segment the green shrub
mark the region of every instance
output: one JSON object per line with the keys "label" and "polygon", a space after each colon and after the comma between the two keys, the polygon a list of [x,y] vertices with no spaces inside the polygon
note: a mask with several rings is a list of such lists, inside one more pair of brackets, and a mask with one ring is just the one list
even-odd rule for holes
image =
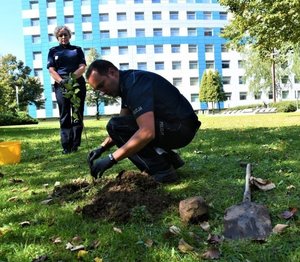
{"label": "green shrub", "polygon": [[270,103],[269,106],[271,107],[275,107],[277,110],[277,112],[295,112],[297,109],[296,102],[292,101],[283,101],[275,103]]}
{"label": "green shrub", "polygon": [[37,124],[38,122],[39,121],[31,117],[25,112],[21,112],[15,113],[11,112],[7,112],[5,113],[1,113],[0,118],[0,126],[16,125],[33,124]]}

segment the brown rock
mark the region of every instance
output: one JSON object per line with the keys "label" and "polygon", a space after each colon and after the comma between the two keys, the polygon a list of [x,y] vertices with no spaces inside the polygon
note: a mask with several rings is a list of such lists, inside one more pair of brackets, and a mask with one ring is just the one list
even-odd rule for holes
{"label": "brown rock", "polygon": [[201,196],[197,196],[189,198],[188,198],[179,202],[179,210],[180,216],[182,221],[186,223],[196,223],[202,221],[207,218],[208,212],[208,206],[205,201]]}

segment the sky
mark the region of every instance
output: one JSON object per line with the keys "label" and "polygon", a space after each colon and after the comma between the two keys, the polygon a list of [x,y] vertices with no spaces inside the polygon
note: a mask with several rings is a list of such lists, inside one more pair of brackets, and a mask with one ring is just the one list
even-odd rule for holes
{"label": "sky", "polygon": [[23,0],[0,0],[1,7],[0,10],[0,55],[12,54],[16,56],[17,60],[21,60],[24,62],[25,57],[24,50],[24,45],[22,24],[21,1]]}

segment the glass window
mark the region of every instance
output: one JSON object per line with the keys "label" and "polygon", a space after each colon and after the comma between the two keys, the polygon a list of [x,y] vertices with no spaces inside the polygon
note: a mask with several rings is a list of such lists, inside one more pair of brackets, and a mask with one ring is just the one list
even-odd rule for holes
{"label": "glass window", "polygon": [[169,3],[178,3],[178,0],[169,0]]}
{"label": "glass window", "polygon": [[161,20],[162,19],[161,12],[152,12],[152,19],[155,20]]}
{"label": "glass window", "polygon": [[258,92],[254,94],[255,101],[256,100],[260,100],[261,98],[262,92]]}
{"label": "glass window", "polygon": [[154,45],[154,53],[163,53],[163,45]]}
{"label": "glass window", "polygon": [[40,78],[44,77],[43,76],[43,70],[39,68],[35,69],[34,70],[34,76]]}
{"label": "glass window", "polygon": [[214,61],[212,60],[207,60],[206,63],[206,69],[214,69]]}
{"label": "glass window", "polygon": [[145,35],[145,29],[139,28],[137,28],[136,31],[136,37],[144,37]]}
{"label": "glass window", "polygon": [[230,68],[230,61],[226,60],[227,61],[222,61],[222,68],[225,69]]}
{"label": "glass window", "polygon": [[172,70],[180,70],[181,68],[181,61],[173,61],[172,64]]}
{"label": "glass window", "polygon": [[123,38],[127,37],[127,30],[125,29],[119,29],[118,32],[118,36],[119,38]]}
{"label": "glass window", "polygon": [[178,20],[179,18],[179,12],[177,11],[171,11],[169,14],[170,20]]}
{"label": "glass window", "polygon": [[160,3],[162,1],[158,0],[152,0],[152,3]]}
{"label": "glass window", "polygon": [[36,43],[41,43],[41,39],[40,35],[33,35],[32,38],[32,43],[38,44]]}
{"label": "glass window", "polygon": [[199,102],[199,94],[191,94],[191,102]]}
{"label": "glass window", "polygon": [[180,29],[178,28],[171,28],[170,31],[170,35],[173,36],[179,36],[180,32]]}
{"label": "glass window", "polygon": [[74,17],[72,16],[65,16],[65,24],[69,24],[74,23]]}
{"label": "glass window", "polygon": [[198,61],[189,61],[189,69],[198,69]]}
{"label": "glass window", "polygon": [[187,29],[188,33],[188,36],[197,36],[197,32],[196,28],[189,28]]}
{"label": "glass window", "polygon": [[281,78],[281,82],[284,84],[287,84],[289,80],[288,76],[284,76]]}
{"label": "glass window", "polygon": [[91,1],[89,0],[81,0],[81,5],[84,6],[89,6],[91,3]]}
{"label": "glass window", "polygon": [[126,13],[124,12],[120,13],[117,13],[117,21],[126,21],[127,20],[126,15]]}
{"label": "glass window", "polygon": [[108,21],[109,21],[109,14],[107,13],[103,13],[99,14],[99,19],[101,22]]}
{"label": "glass window", "polygon": [[73,0],[64,0],[64,6],[67,7],[72,7],[73,5]]}
{"label": "glass window", "polygon": [[144,12],[135,12],[135,20],[138,21],[144,20]]}
{"label": "glass window", "polygon": [[145,62],[138,62],[137,65],[137,69],[140,70],[147,70],[147,63]]}
{"label": "glass window", "polygon": [[153,31],[153,36],[162,36],[162,29],[160,28],[154,28]]}
{"label": "glass window", "polygon": [[173,78],[173,85],[176,87],[180,87],[182,84],[182,78]]}
{"label": "glass window", "polygon": [[196,19],[196,15],[194,11],[191,12],[190,10],[188,13],[187,11],[187,20],[195,20]]}
{"label": "glass window", "polygon": [[39,8],[38,3],[38,1],[30,1],[30,9],[35,10],[33,9],[38,9]]}
{"label": "glass window", "polygon": [[56,17],[49,17],[48,20],[48,25],[56,25],[57,24],[57,20]]}
{"label": "glass window", "polygon": [[205,44],[205,51],[206,53],[210,53],[214,51],[214,48],[213,44]]}
{"label": "glass window", "polygon": [[294,80],[295,85],[296,84],[300,83],[300,81],[295,75]]}
{"label": "glass window", "polygon": [[155,62],[155,70],[164,70],[164,62]]}
{"label": "glass window", "polygon": [[239,84],[241,85],[245,84],[245,80],[243,76],[239,76]]}
{"label": "glass window", "polygon": [[268,98],[271,99],[273,99],[273,92],[269,92],[268,94]]}
{"label": "glass window", "polygon": [[[52,107],[53,109],[57,109],[58,108],[58,104],[57,101],[52,101]],[[45,109],[44,107],[43,109]]]}
{"label": "glass window", "polygon": [[101,47],[101,55],[110,55],[111,54],[111,50],[110,47]]}
{"label": "glass window", "polygon": [[56,37],[52,34],[49,34],[48,37],[49,42],[53,42],[57,41]]}
{"label": "glass window", "polygon": [[42,53],[40,52],[33,52],[33,60],[36,61],[41,61],[42,59]]}
{"label": "glass window", "polygon": [[212,13],[210,12],[204,11],[203,14],[203,19],[206,20],[211,20],[212,18]]}
{"label": "glass window", "polygon": [[31,26],[39,26],[40,24],[40,22],[38,18],[32,18],[31,21]]}
{"label": "glass window", "polygon": [[139,54],[145,54],[146,52],[146,46],[144,45],[137,45],[136,49],[138,50],[136,51],[138,55]]}
{"label": "glass window", "polygon": [[238,60],[238,68],[244,68],[244,65],[245,61],[243,60]]}
{"label": "glass window", "polygon": [[226,44],[222,44],[221,47],[221,52],[228,52],[228,48],[227,48]]}
{"label": "glass window", "polygon": [[47,0],[47,8],[56,8],[56,5],[55,0]]}
{"label": "glass window", "polygon": [[134,0],[134,1],[135,4],[139,4],[143,3],[143,0]]}
{"label": "glass window", "polygon": [[129,63],[120,63],[119,66],[120,70],[128,70],[129,68]]}
{"label": "glass window", "polygon": [[91,40],[92,38],[92,32],[83,32],[83,39],[86,40]]}
{"label": "glass window", "polygon": [[229,76],[224,76],[223,75],[222,80],[223,85],[229,85],[231,81],[231,77]]}
{"label": "glass window", "polygon": [[197,45],[193,44],[189,44],[188,47],[188,52],[191,53],[197,53]]}
{"label": "glass window", "polygon": [[106,38],[110,38],[110,34],[109,30],[101,30],[100,33],[100,37],[101,39]]}
{"label": "glass window", "polygon": [[247,92],[241,92],[239,93],[240,99],[241,100],[246,100],[247,98]]}
{"label": "glass window", "polygon": [[91,22],[91,15],[82,15],[82,20],[83,24],[85,22]]}
{"label": "glass window", "polygon": [[180,53],[180,45],[171,45],[171,52],[174,53]]}
{"label": "glass window", "polygon": [[212,36],[213,34],[213,29],[211,28],[204,28],[204,36]]}
{"label": "glass window", "polygon": [[119,54],[122,55],[128,54],[128,47],[126,46],[119,46]]}
{"label": "glass window", "polygon": [[226,101],[230,101],[231,99],[231,97],[232,93],[230,92],[226,92],[225,95]]}
{"label": "glass window", "polygon": [[199,78],[197,77],[191,77],[190,80],[190,86],[198,86]]}
{"label": "glass window", "polygon": [[219,13],[220,17],[220,20],[227,20],[227,12],[221,12]]}

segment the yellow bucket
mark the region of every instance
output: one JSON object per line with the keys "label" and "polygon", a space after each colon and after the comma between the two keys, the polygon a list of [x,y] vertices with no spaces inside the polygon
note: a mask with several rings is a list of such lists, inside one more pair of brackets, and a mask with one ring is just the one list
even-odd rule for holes
{"label": "yellow bucket", "polygon": [[18,163],[20,162],[21,154],[21,142],[19,141],[9,141],[7,142],[0,142],[0,165],[11,164]]}

